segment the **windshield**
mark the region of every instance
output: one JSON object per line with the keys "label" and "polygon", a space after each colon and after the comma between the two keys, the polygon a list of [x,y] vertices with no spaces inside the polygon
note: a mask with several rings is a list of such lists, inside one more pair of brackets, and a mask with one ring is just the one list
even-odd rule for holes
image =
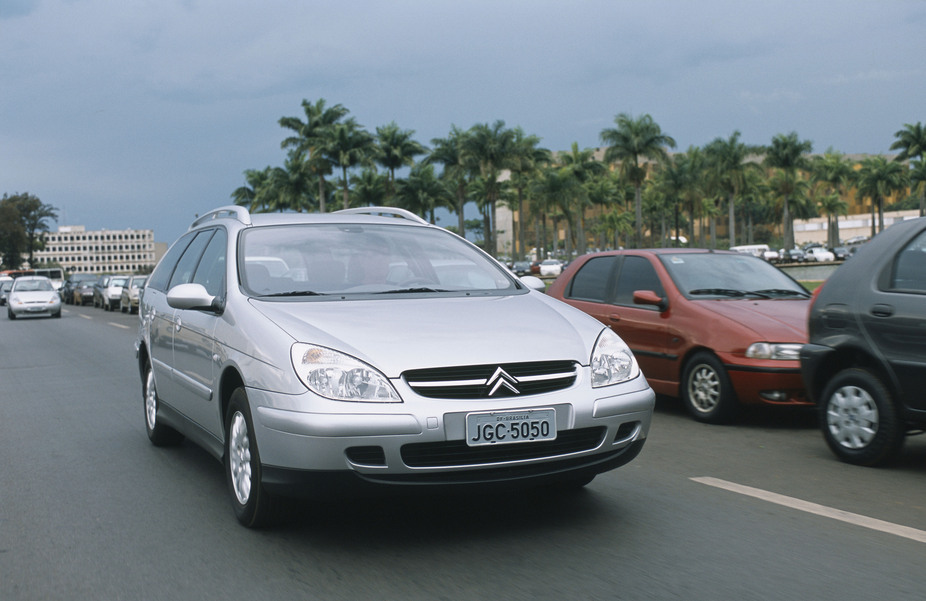
{"label": "windshield", "polygon": [[242,233],[238,262],[238,271],[245,289],[257,296],[313,296],[330,295],[459,292],[495,294],[524,289],[496,263],[465,242],[446,231],[435,228],[381,225],[301,224],[250,228]]}
{"label": "windshield", "polygon": [[52,291],[53,287],[50,281],[46,279],[37,280],[27,279],[23,279],[15,281],[15,292],[22,292],[45,291]]}
{"label": "windshield", "polygon": [[689,254],[665,255],[660,258],[681,293],[693,298],[734,298],[743,297],[756,298],[809,297],[807,290],[783,272],[762,259],[742,254],[693,253]]}

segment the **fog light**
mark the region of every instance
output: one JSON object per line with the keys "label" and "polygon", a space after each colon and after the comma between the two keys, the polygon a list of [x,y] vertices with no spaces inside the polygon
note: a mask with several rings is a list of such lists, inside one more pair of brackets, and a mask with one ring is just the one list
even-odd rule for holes
{"label": "fog light", "polygon": [[782,391],[760,391],[759,396],[767,400],[775,402],[783,402],[787,400],[788,396],[786,392]]}

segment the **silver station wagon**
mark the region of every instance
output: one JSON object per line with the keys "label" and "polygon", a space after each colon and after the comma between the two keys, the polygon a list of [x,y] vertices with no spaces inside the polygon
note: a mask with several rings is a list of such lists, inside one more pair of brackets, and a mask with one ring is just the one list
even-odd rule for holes
{"label": "silver station wagon", "polygon": [[655,397],[630,350],[618,336],[591,317],[542,293],[543,282],[530,276],[520,279],[471,243],[408,212],[390,208],[354,209],[327,214],[251,214],[242,207],[221,207],[201,217],[171,247],[147,281],[140,307],[140,332],[136,342],[148,436],[155,445],[172,445],[187,437],[222,461],[237,520],[249,527],[265,525],[275,517],[282,498],[400,489],[520,485],[584,486],[598,474],[627,463],[641,451],[651,422]]}

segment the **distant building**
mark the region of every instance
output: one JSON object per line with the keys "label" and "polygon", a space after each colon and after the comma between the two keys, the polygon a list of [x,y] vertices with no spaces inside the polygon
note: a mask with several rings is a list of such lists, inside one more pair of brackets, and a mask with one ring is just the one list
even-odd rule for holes
{"label": "distant building", "polygon": [[163,245],[154,241],[153,229],[98,230],[87,231],[84,226],[60,226],[57,231],[45,235],[45,249],[34,253],[36,268],[49,263],[57,263],[68,273],[130,273],[151,271],[164,251]]}

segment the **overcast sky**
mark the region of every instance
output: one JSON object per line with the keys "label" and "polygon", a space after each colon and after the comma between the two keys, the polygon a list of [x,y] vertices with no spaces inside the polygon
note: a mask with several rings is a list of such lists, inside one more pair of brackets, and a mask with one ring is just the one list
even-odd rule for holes
{"label": "overcast sky", "polygon": [[502,120],[537,135],[550,150],[599,147],[601,130],[613,126],[617,113],[648,114],[685,150],[739,130],[745,143],[768,144],[774,135],[795,131],[819,153],[831,148],[846,153],[886,153],[902,125],[926,121],[926,1],[783,1],[458,1],[106,0],[0,0],[0,194],[30,193],[60,210],[57,225],[84,225],[89,229],[152,228],[158,241],[172,242],[200,212],[231,203],[230,192],[244,184],[244,170],[284,165],[282,116],[302,116],[301,100],[339,102],[369,131],[393,121],[426,145],[452,128]]}

